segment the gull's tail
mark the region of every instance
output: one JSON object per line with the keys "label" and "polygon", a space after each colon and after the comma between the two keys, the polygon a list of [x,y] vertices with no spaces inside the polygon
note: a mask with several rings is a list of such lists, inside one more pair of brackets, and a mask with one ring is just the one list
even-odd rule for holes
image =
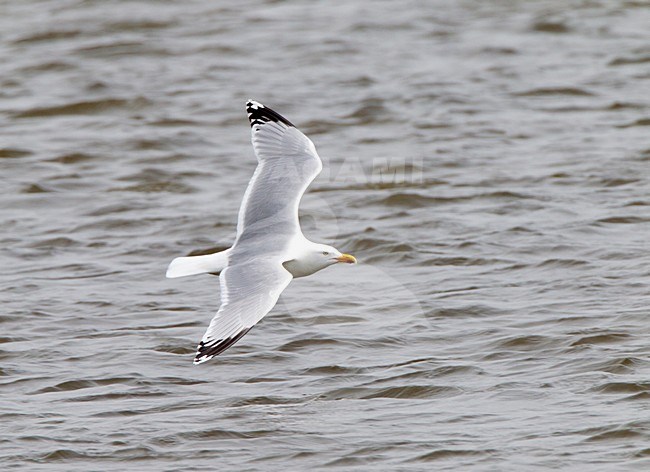
{"label": "gull's tail", "polygon": [[175,258],[170,264],[166,273],[166,278],[174,278],[205,273],[218,274],[228,265],[228,256],[230,249],[216,253],[199,256],[179,257]]}

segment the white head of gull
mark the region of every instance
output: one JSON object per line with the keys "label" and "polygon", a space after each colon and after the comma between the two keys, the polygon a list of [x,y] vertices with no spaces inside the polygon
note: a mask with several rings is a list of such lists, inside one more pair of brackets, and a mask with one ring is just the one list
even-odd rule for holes
{"label": "white head of gull", "polygon": [[322,169],[322,163],[311,140],[280,114],[250,99],[246,107],[251,126],[252,142],[258,161],[258,165],[247,187],[239,212],[236,239],[231,248],[215,254],[176,258],[169,265],[166,276],[172,278],[205,273],[220,275],[221,305],[199,344],[194,363],[200,364],[223,352],[239,340],[274,307],[280,295],[293,278],[308,276],[336,263],[357,263],[353,256],[342,253],[333,247],[308,240],[301,231],[298,215],[299,202],[306,189]]}

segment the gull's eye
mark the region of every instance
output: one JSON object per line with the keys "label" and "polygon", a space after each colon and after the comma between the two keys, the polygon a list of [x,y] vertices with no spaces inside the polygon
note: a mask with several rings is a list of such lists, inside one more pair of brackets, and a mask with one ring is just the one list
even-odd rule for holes
{"label": "gull's eye", "polygon": [[330,253],[326,251],[324,251],[322,253],[324,256],[328,256]]}

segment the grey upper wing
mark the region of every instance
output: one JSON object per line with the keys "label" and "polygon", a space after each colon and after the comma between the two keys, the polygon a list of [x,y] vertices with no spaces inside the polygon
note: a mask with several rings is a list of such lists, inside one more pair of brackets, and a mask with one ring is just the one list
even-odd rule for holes
{"label": "grey upper wing", "polygon": [[308,186],[322,169],[322,163],[311,140],[298,130],[286,119],[274,111],[254,101],[248,101],[247,110],[252,129],[252,143],[258,159],[258,165],[246,191],[239,213],[237,233],[238,238],[246,231],[253,231],[257,228],[280,224],[288,232],[299,232],[298,209],[300,199]]}
{"label": "grey upper wing", "polygon": [[231,346],[242,337],[273,308],[282,292],[292,279],[291,275],[282,265],[282,261],[278,258],[261,258],[238,264],[230,265],[222,271],[220,276],[221,292],[221,305],[217,313],[212,320],[198,347],[194,363],[198,364],[206,361],[219,354]]}

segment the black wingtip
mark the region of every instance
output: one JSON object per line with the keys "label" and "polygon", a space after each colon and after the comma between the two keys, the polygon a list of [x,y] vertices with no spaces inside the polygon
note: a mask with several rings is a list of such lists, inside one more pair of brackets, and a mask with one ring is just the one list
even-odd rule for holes
{"label": "black wingtip", "polygon": [[194,364],[199,364],[207,361],[218,355],[233,345],[247,333],[252,327],[243,330],[231,337],[220,340],[214,340],[206,343],[202,341],[199,344],[196,355],[194,360]]}
{"label": "black wingtip", "polygon": [[283,123],[287,126],[292,127],[296,127],[291,122],[278,113],[260,103],[253,100],[248,100],[246,104],[246,109],[250,122],[252,128],[255,125],[262,125],[270,121]]}

